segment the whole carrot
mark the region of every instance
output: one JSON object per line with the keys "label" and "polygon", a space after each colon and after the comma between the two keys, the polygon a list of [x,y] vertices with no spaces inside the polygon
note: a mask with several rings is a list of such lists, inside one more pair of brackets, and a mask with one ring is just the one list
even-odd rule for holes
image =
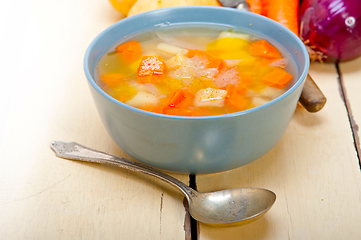
{"label": "whole carrot", "polygon": [[249,5],[250,11],[254,13],[261,14],[262,14],[262,0],[246,0],[246,1]]}
{"label": "whole carrot", "polygon": [[265,16],[271,19],[276,21],[284,26],[288,28],[292,31],[298,36],[299,34],[298,14],[299,6],[299,0],[262,0],[264,3],[264,8],[266,9],[265,14]]}

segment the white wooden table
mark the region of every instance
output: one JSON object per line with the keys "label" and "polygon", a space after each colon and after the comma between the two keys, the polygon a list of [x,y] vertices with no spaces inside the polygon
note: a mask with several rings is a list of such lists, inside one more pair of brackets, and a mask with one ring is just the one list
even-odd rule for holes
{"label": "white wooden table", "polygon": [[[361,58],[342,64],[312,64],[310,73],[329,100],[324,109],[318,113],[312,114],[298,106],[287,132],[276,147],[260,159],[244,167],[223,173],[195,176],[196,187],[200,191],[213,191],[227,188],[250,187],[261,187],[273,190],[277,195],[276,203],[264,217],[247,225],[230,228],[211,227],[203,224],[192,224],[183,204],[184,199],[180,192],[157,179],[114,167],[69,161],[57,158],[49,147],[52,140],[74,141],[107,152],[127,157],[112,141],[103,127],[92,100],[83,71],[82,61],[86,48],[97,34],[121,18],[106,0],[71,0],[55,1],[35,0],[31,1],[20,0],[2,2],[0,10],[1,37],[0,42],[1,52],[0,137],[0,239],[188,239],[212,240],[237,239],[262,240],[304,239],[327,240],[339,239],[356,240],[361,239],[361,201],[360,142],[357,124],[361,125]],[[189,175],[171,174],[182,181],[188,183]]]}

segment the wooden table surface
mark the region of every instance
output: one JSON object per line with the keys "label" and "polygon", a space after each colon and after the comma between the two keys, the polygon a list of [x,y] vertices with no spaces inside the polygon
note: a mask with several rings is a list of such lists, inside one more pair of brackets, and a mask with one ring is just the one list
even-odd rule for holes
{"label": "wooden table surface", "polygon": [[[198,191],[212,191],[229,188],[248,187],[260,187],[270,189],[277,194],[276,203],[264,217],[247,225],[229,228],[212,227],[203,224],[191,223],[183,203],[184,198],[179,191],[154,178],[114,167],[70,161],[57,158],[49,147],[52,140],[75,141],[87,146],[122,156],[128,156],[115,145],[106,132],[97,113],[86,82],[82,64],[84,54],[88,45],[104,29],[119,20],[121,16],[112,8],[107,0],[68,0],[56,1],[32,0],[5,1],[0,8],[2,89],[0,96],[0,239],[187,239],[213,240],[236,239],[263,240],[303,239],[328,240],[338,239],[356,240],[361,239],[361,196],[360,143],[358,126],[361,122],[361,58],[343,64],[324,64],[312,63],[310,73],[329,100],[321,112],[310,114],[299,106],[284,136],[272,150],[260,159],[244,167],[223,173],[194,176]],[[186,183],[190,182],[190,175],[170,174]]]}

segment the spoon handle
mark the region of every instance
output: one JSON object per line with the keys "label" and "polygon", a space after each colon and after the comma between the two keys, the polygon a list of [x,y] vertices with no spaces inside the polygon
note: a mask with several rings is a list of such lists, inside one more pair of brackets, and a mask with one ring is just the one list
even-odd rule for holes
{"label": "spoon handle", "polygon": [[189,201],[191,200],[191,196],[195,195],[196,191],[189,187],[185,184],[177,179],[173,177],[155,169],[128,159],[106,153],[86,147],[75,142],[55,141],[51,143],[51,147],[57,156],[62,158],[95,163],[103,163],[113,165],[120,167],[138,172],[144,173],[158,178],[164,181],[169,183],[183,192]]}
{"label": "spoon handle", "polygon": [[309,74],[308,74],[306,79],[304,85],[299,101],[304,108],[308,111],[313,113],[317,112],[323,108],[327,100],[326,98]]}

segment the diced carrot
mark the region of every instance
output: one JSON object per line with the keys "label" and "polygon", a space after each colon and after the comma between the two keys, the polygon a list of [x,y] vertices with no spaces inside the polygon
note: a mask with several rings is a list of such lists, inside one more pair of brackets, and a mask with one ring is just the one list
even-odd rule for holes
{"label": "diced carrot", "polygon": [[125,76],[123,74],[119,73],[105,73],[100,76],[101,81],[105,84],[110,85],[114,85],[123,79],[124,79]]}
{"label": "diced carrot", "polygon": [[184,89],[179,89],[175,91],[173,95],[170,99],[168,103],[168,106],[173,107],[181,107],[185,108],[191,105],[192,103],[191,99],[192,99],[193,96],[188,90]]}
{"label": "diced carrot", "polygon": [[162,114],[164,113],[164,107],[162,106],[146,106],[142,107],[139,107],[139,109],[151,112]]}
{"label": "diced carrot", "polygon": [[142,59],[138,72],[138,76],[142,77],[143,76],[161,75],[165,73],[165,65],[163,57],[159,56],[143,56]]}
{"label": "diced carrot", "polygon": [[219,70],[223,68],[226,64],[224,60],[222,59],[216,58],[211,56],[205,51],[200,50],[196,49],[190,49],[189,51],[188,49],[187,56],[188,58],[192,58],[192,57],[197,56],[200,58],[202,58],[206,59],[205,64],[206,67],[209,68],[216,68]]}
{"label": "diced carrot", "polygon": [[247,105],[247,101],[244,97],[244,96],[246,89],[243,87],[239,85],[228,84],[226,88],[227,93],[225,99],[226,104],[230,105],[233,108],[235,108],[239,110],[243,110],[245,109]]}
{"label": "diced carrot", "polygon": [[171,97],[167,96],[169,97],[164,98],[160,98],[160,105],[164,107],[168,107],[168,103],[169,103]]}
{"label": "diced carrot", "polygon": [[282,56],[280,52],[273,46],[265,40],[260,40],[251,44],[252,50],[252,55],[266,58],[281,58]]}
{"label": "diced carrot", "polygon": [[162,77],[166,70],[165,64],[163,58],[159,56],[144,56],[142,59],[140,66],[138,70],[138,76],[137,81],[141,83],[158,83],[162,81]]}
{"label": "diced carrot", "polygon": [[236,95],[243,96],[245,94],[246,90],[247,89],[240,84],[235,85],[231,84],[228,84],[226,88],[227,93],[226,94],[225,99],[229,99],[235,96]]}
{"label": "diced carrot", "polygon": [[192,110],[191,110],[187,108],[193,104],[193,95],[189,90],[185,89],[177,89],[173,94],[168,100],[167,102],[161,101],[164,104],[166,104],[166,108],[165,106],[164,111],[165,114],[181,116],[192,116]]}
{"label": "diced carrot", "polygon": [[195,56],[206,58],[209,55],[205,52],[207,51],[204,51],[196,49],[189,49],[187,53],[187,57],[189,58],[193,58]]}
{"label": "diced carrot", "polygon": [[141,53],[142,51],[140,43],[136,41],[133,40],[119,45],[116,48],[116,52],[122,53],[126,62],[133,62],[141,57]]}
{"label": "diced carrot", "polygon": [[288,73],[283,69],[277,67],[272,71],[264,76],[262,79],[262,80],[264,83],[273,87],[280,88],[284,88],[289,84],[292,79],[293,78],[291,74]]}
{"label": "diced carrot", "polygon": [[219,70],[225,67],[226,65],[225,61],[223,59],[219,59],[211,57],[209,57],[207,58],[206,67],[209,68],[217,68]]}
{"label": "diced carrot", "polygon": [[177,107],[184,108],[190,108],[188,107],[193,105],[193,96],[191,97],[192,96],[187,96],[184,100],[177,105]]}
{"label": "diced carrot", "polygon": [[247,106],[248,102],[245,98],[236,94],[234,94],[229,98],[225,100],[226,104],[230,105],[230,106],[239,110],[245,110]]}
{"label": "diced carrot", "polygon": [[231,84],[228,84],[226,88],[227,93],[226,94],[225,99],[230,99],[232,94],[234,90],[235,85]]}
{"label": "diced carrot", "polygon": [[185,94],[183,93],[183,89],[178,89],[177,92],[176,90],[170,100],[168,105],[175,106],[185,99]]}

